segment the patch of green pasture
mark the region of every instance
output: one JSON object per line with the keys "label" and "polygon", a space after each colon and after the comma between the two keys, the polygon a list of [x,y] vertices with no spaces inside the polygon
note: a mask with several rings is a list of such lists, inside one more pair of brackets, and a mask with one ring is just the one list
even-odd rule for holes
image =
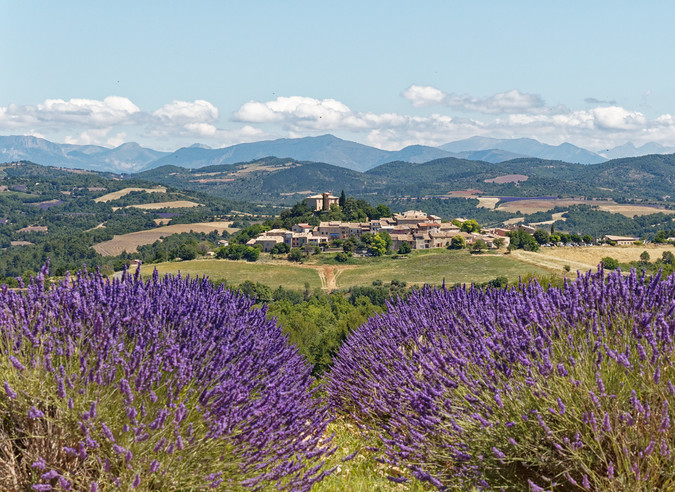
{"label": "patch of green pasture", "polygon": [[426,284],[439,285],[445,280],[447,286],[457,283],[481,283],[489,281],[499,276],[506,276],[510,282],[516,282],[521,277],[532,274],[549,275],[549,271],[540,267],[522,262],[508,255],[494,254],[482,254],[472,255],[467,250],[458,251],[443,249],[432,249],[432,250],[413,252],[405,258],[395,259],[388,257],[362,259],[356,268],[345,270],[338,279],[338,287],[348,287],[358,285],[371,285],[374,280],[390,281],[395,279],[418,285]]}
{"label": "patch of green pasture", "polygon": [[188,261],[159,263],[143,266],[142,271],[143,276],[150,276],[154,268],[157,268],[159,274],[163,275],[167,273],[174,275],[180,272],[184,276],[208,276],[212,281],[226,280],[229,286],[240,284],[248,280],[255,283],[260,282],[272,288],[276,288],[280,285],[287,289],[301,290],[305,288],[305,283],[309,283],[310,289],[321,289],[321,281],[315,269],[299,267],[289,263],[288,265],[268,263],[224,260],[218,259],[205,259]]}

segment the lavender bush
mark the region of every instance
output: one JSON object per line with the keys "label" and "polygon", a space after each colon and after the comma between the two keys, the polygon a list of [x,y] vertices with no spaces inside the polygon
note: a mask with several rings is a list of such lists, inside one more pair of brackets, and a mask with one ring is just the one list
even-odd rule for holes
{"label": "lavender bush", "polygon": [[48,289],[39,277],[21,292],[3,288],[0,292],[0,490],[108,490],[113,486],[122,490],[246,490],[270,487],[286,490],[307,490],[325,475],[321,460],[329,451],[325,431],[330,418],[312,389],[311,368],[287,341],[274,321],[268,321],[264,310],[251,309],[253,303],[249,298],[212,287],[207,281],[154,277],[147,282],[127,274],[112,282],[99,275],[82,273]]}
{"label": "lavender bush", "polygon": [[405,466],[411,474],[442,489],[638,491],[675,490],[675,436],[671,423],[675,397],[673,358],[673,338],[675,330],[675,278],[647,278],[615,272],[607,275],[601,270],[547,291],[534,282],[516,289],[422,289],[407,300],[389,308],[389,312],[373,318],[347,339],[329,376],[328,391],[332,405],[357,421],[380,447],[384,462]]}

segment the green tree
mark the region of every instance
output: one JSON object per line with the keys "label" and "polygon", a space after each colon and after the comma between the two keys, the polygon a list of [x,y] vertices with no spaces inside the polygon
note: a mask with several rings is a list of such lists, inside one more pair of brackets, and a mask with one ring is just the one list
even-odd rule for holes
{"label": "green tree", "polygon": [[528,251],[539,251],[539,244],[532,235],[523,230],[519,228],[508,233],[510,240],[510,249],[522,249]]}
{"label": "green tree", "polygon": [[498,238],[493,241],[493,242],[495,246],[497,249],[501,249],[504,245],[505,243],[505,239],[503,238]]}
{"label": "green tree", "polygon": [[469,232],[467,233],[477,232],[477,233],[481,232],[481,228],[480,226],[475,219],[470,219],[465,221],[461,224],[460,229],[463,232]]}
{"label": "green tree", "polygon": [[378,233],[373,236],[368,247],[368,252],[375,256],[380,256],[384,255],[387,251],[387,244],[385,238]]}
{"label": "green tree", "polygon": [[390,235],[387,231],[382,230],[376,234],[386,241],[385,242],[387,252],[391,248],[393,241]]}
{"label": "green tree", "polygon": [[675,263],[675,256],[672,252],[668,251],[664,251],[662,255],[662,262],[665,264],[671,265]]}
{"label": "green tree", "polygon": [[389,207],[383,204],[380,204],[376,207],[374,216],[370,218],[373,219],[379,219],[385,217],[390,217],[391,215],[391,211]]}
{"label": "green tree", "polygon": [[549,241],[550,236],[548,232],[542,229],[538,229],[534,232],[533,236],[534,238],[540,245],[547,244]]}
{"label": "green tree", "polygon": [[590,235],[586,234],[587,235],[583,235],[582,238],[583,242],[587,244],[591,244],[594,242],[594,238]]}
{"label": "green tree", "polygon": [[351,237],[347,239],[343,243],[342,247],[344,252],[354,252],[357,246],[357,243],[355,237]]}
{"label": "green tree", "polygon": [[340,208],[343,208],[345,204],[346,198],[346,196],[344,190],[342,190],[341,193],[338,204],[339,204]]}
{"label": "green tree", "polygon": [[666,231],[660,230],[656,235],[653,241],[655,243],[663,243],[667,242],[668,235],[667,235]]}
{"label": "green tree", "polygon": [[645,263],[649,262],[650,258],[650,256],[648,252],[647,251],[643,251],[640,255],[640,261],[644,263]]}
{"label": "green tree", "polygon": [[176,252],[176,256],[174,257],[178,257],[184,260],[192,260],[196,258],[198,254],[198,245],[190,243],[185,243],[180,246]]}
{"label": "green tree", "polygon": [[484,240],[478,239],[471,246],[471,252],[479,254],[486,250],[487,250],[488,246]]}
{"label": "green tree", "polygon": [[254,262],[258,260],[260,254],[260,250],[259,249],[254,247],[248,246],[245,250],[242,255],[243,259],[244,259],[250,262]]}
{"label": "green tree", "polygon": [[455,235],[451,240],[451,242],[447,249],[464,249],[466,246],[466,241],[464,237],[460,235]]}

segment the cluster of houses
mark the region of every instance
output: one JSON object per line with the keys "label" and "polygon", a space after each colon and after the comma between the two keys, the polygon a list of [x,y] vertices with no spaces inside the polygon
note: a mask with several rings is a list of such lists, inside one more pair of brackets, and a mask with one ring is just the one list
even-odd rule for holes
{"label": "cluster of houses", "polygon": [[[290,231],[285,229],[272,229],[250,240],[247,244],[252,246],[261,245],[264,252],[270,252],[278,243],[283,243],[292,248],[302,248],[306,246],[318,246],[322,248],[329,246],[336,239],[345,240],[353,237],[357,238],[366,233],[376,234],[385,230],[392,238],[392,249],[399,250],[403,244],[407,244],[413,250],[448,247],[455,236],[461,235],[468,246],[481,239],[490,248],[496,248],[495,241],[501,237],[504,246],[509,245],[508,229],[495,229],[485,230],[481,233],[472,233],[462,232],[458,226],[452,223],[442,221],[440,217],[422,212],[411,210],[385,218],[355,223],[333,221],[320,223],[317,227],[304,223],[294,225]],[[324,208],[331,199],[338,199],[328,194],[313,196],[312,204],[318,211]]]}
{"label": "cluster of houses", "polygon": [[[316,247],[327,248],[335,240],[345,240],[351,238],[357,238],[366,233],[376,234],[385,230],[392,238],[392,250],[399,250],[404,243],[414,250],[448,247],[455,236],[462,236],[469,247],[480,239],[490,248],[497,248],[498,243],[507,248],[509,243],[508,233],[514,229],[519,228],[531,234],[535,232],[535,228],[524,224],[514,225],[503,228],[484,229],[481,233],[462,232],[458,226],[450,222],[443,222],[440,217],[420,211],[410,210],[385,218],[355,223],[334,221],[322,222],[317,226],[304,223],[294,225],[290,231],[285,229],[272,229],[247,242],[251,246],[261,245],[264,252],[270,252],[278,243],[284,243],[291,248]],[[339,198],[329,193],[322,193],[305,198],[308,207],[315,211],[329,210],[332,205],[339,203]],[[631,245],[640,238],[608,235],[602,238],[607,242],[623,245]],[[458,219],[461,223],[466,219]]]}

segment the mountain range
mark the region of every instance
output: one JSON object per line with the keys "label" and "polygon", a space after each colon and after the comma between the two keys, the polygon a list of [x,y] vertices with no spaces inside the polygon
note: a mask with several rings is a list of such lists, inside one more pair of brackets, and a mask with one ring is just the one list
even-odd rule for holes
{"label": "mountain range", "polygon": [[273,140],[239,144],[223,148],[215,149],[199,144],[181,148],[173,152],[162,152],[143,147],[136,143],[126,143],[114,148],[91,145],[57,144],[35,136],[0,136],[0,162],[29,161],[41,164],[126,174],[140,172],[167,165],[190,168],[239,163],[272,156],[306,161],[321,162],[362,172],[386,163],[400,161],[414,163],[421,163],[444,158],[452,158],[493,163],[500,163],[520,158],[534,158],[582,164],[598,164],[610,159],[651,154],[675,153],[675,147],[665,147],[653,142],[636,148],[631,142],[598,154],[565,142],[555,147],[528,138],[508,139],[498,139],[486,137],[475,137],[448,143],[439,147],[412,145],[397,151],[389,151],[338,138],[332,135],[323,136]]}

